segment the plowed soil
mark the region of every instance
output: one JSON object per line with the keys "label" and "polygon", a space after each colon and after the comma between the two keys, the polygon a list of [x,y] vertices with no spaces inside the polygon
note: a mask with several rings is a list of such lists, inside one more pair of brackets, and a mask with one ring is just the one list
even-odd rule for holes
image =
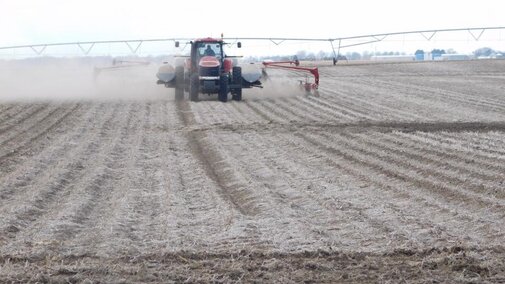
{"label": "plowed soil", "polygon": [[[267,85],[263,90],[244,90],[244,101],[221,103],[211,96],[199,102],[173,101],[173,90],[161,89],[164,95],[140,99],[97,100],[93,99],[27,102],[2,102],[0,106],[0,282],[242,282],[406,282],[410,283],[441,282],[505,282],[505,61],[484,61],[346,65],[321,68],[320,97],[305,96],[282,84],[296,84],[296,74],[287,74],[280,83]],[[136,81],[139,98],[143,98],[142,87],[151,88],[154,80]]]}

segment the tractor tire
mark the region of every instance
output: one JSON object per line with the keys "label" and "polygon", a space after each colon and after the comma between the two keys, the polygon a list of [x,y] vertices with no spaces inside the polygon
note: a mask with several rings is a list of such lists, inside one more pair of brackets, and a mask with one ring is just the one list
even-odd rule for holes
{"label": "tractor tire", "polygon": [[220,82],[220,86],[218,94],[218,100],[222,102],[227,102],[228,92],[228,81],[229,79],[227,75],[222,75],[221,74],[219,84]]}
{"label": "tractor tire", "polygon": [[190,99],[192,101],[198,101],[199,89],[200,86],[199,77],[197,73],[193,73],[190,78],[190,85],[189,89]]}
{"label": "tractor tire", "polygon": [[237,86],[240,86],[235,88],[232,96],[232,99],[236,101],[241,101],[242,99],[242,71],[241,67],[233,67],[232,71],[233,73],[232,77],[233,79],[233,84]]}
{"label": "tractor tire", "polygon": [[175,89],[175,99],[176,101],[183,100],[184,98],[184,67],[182,66],[177,66],[175,69],[176,79],[175,77],[176,82]]}

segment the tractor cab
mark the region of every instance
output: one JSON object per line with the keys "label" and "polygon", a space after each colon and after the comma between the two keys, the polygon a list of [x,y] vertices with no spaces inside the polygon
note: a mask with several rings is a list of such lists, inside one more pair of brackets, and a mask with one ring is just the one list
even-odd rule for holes
{"label": "tractor cab", "polygon": [[208,56],[213,56],[219,58],[223,57],[222,56],[222,45],[223,44],[219,43],[198,42],[197,44],[196,42],[197,53],[199,57]]}
{"label": "tractor cab", "polygon": [[215,67],[222,67],[224,62],[223,41],[219,39],[209,38],[202,39],[198,39],[191,43],[191,57],[190,55],[191,63],[191,70],[198,70],[205,66],[210,67],[209,64],[214,65],[218,64],[218,66],[212,66]]}

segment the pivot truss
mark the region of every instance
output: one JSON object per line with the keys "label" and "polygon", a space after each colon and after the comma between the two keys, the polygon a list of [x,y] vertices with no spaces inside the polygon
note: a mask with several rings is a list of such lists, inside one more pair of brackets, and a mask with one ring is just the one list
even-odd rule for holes
{"label": "pivot truss", "polygon": [[[475,41],[479,41],[487,30],[505,30],[505,27],[475,27],[473,28],[438,29],[432,30],[422,30],[374,34],[362,35],[346,37],[324,38],[309,38],[255,37],[226,37],[222,39],[237,43],[238,40],[265,41],[270,41],[276,45],[280,45],[287,41],[322,42],[326,42],[330,43],[334,57],[334,64],[338,61],[341,49],[361,45],[369,44],[383,41],[388,37],[401,35],[418,34],[422,36],[425,40],[429,41],[435,37],[438,33],[459,32],[468,32]],[[122,40],[93,41],[77,42],[50,43],[6,46],[0,47],[0,50],[31,49],[35,55],[41,56],[46,52],[49,47],[64,46],[75,46],[81,51],[83,55],[89,55],[93,49],[100,45],[121,44],[125,45],[133,55],[138,54],[143,44],[149,42],[163,42],[190,41],[190,38],[160,38],[156,39],[144,39]]]}

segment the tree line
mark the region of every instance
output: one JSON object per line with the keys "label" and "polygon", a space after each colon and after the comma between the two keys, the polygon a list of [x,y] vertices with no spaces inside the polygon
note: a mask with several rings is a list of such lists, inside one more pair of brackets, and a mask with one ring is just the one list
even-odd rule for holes
{"label": "tree line", "polygon": [[[332,51],[329,52],[321,50],[318,53],[302,50],[293,55],[261,56],[263,57],[247,57],[246,60],[255,61],[261,61],[267,59],[278,61],[290,60],[295,56],[300,60],[316,61],[317,60],[331,60],[335,57]],[[339,55],[339,60],[369,60],[373,56],[394,56],[409,55],[408,53],[396,51],[362,51],[364,52],[349,51]],[[501,57],[505,56],[505,52],[501,51],[498,51],[488,47],[483,47],[471,52],[476,58],[481,57]],[[442,55],[443,54],[457,54],[456,50],[451,48],[447,49],[435,49],[424,51],[426,50],[419,49],[414,52],[414,55],[429,53]]]}

